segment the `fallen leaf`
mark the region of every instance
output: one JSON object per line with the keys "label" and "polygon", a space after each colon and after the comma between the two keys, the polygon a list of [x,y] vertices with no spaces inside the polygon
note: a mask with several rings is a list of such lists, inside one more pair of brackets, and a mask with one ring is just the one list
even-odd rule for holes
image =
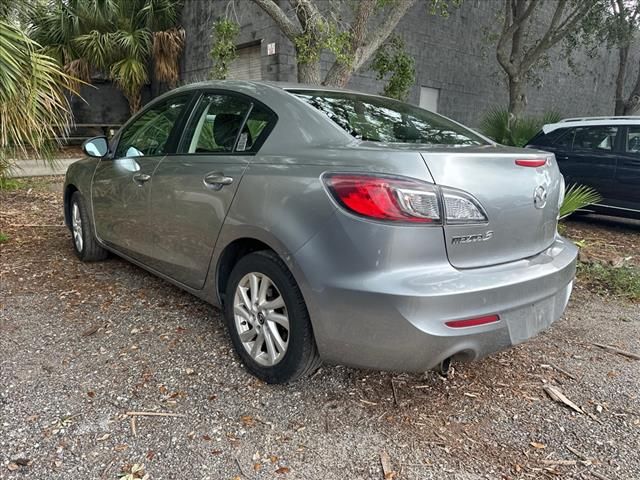
{"label": "fallen leaf", "polygon": [[392,480],[396,478],[397,473],[392,469],[391,465],[391,461],[389,456],[387,452],[383,450],[379,455],[384,477],[385,480]]}
{"label": "fallen leaf", "polygon": [[205,434],[205,435],[202,436],[202,439],[206,441],[210,441],[213,439],[210,436]]}
{"label": "fallen leaf", "polygon": [[245,415],[241,417],[242,423],[246,426],[253,426],[255,423],[255,421],[252,416],[246,415]]}
{"label": "fallen leaf", "polygon": [[114,451],[121,452],[127,449],[128,447],[128,445],[124,444],[119,444],[114,447]]}
{"label": "fallen leaf", "polygon": [[88,391],[87,394],[90,398],[94,398],[95,396],[95,392],[93,391]]}
{"label": "fallen leaf", "polygon": [[110,435],[111,434],[107,433],[102,436],[98,438],[97,437],[97,441],[103,441],[107,440],[110,436]]}
{"label": "fallen leaf", "polygon": [[10,462],[7,466],[8,470],[13,471],[14,471],[20,468],[19,467],[16,463]]}
{"label": "fallen leaf", "polygon": [[278,461],[278,457],[274,455],[271,455],[270,458],[271,463],[274,464]]}
{"label": "fallen leaf", "polygon": [[290,471],[289,467],[284,466],[279,468],[275,471],[275,473],[280,474],[285,474],[290,472]]}
{"label": "fallen leaf", "polygon": [[195,370],[191,368],[187,368],[185,371],[187,375],[193,375],[195,372]]}
{"label": "fallen leaf", "polygon": [[534,442],[530,442],[530,445],[535,448],[538,449],[542,449],[546,448],[546,445],[542,443]]}
{"label": "fallen leaf", "polygon": [[549,384],[544,384],[543,388],[550,398],[558,403],[562,403],[579,413],[585,413],[582,409],[570,400],[562,393],[560,389],[554,386]]}
{"label": "fallen leaf", "polygon": [[255,463],[253,467],[254,469],[254,471],[258,472],[262,467],[261,463]]}

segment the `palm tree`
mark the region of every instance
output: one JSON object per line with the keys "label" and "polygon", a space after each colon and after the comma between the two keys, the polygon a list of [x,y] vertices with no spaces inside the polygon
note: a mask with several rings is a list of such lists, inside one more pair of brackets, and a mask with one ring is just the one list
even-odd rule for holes
{"label": "palm tree", "polygon": [[139,110],[141,103],[141,90],[149,81],[148,64],[153,63],[155,77],[158,81],[167,83],[171,89],[177,84],[179,72],[179,59],[184,45],[184,30],[177,26],[181,3],[169,0],[47,0],[37,8],[31,20],[33,26],[32,37],[43,45],[47,53],[59,59],[68,73],[89,82],[92,69],[109,74],[129,101],[131,113]]}
{"label": "palm tree", "polygon": [[55,59],[41,52],[41,47],[26,34],[15,19],[14,11],[0,0],[0,178],[5,177],[12,167],[12,159],[30,154],[40,158],[46,158],[52,147],[52,139],[66,136],[72,123],[72,113],[65,92],[69,90],[74,91],[74,79],[62,71],[61,67]]}

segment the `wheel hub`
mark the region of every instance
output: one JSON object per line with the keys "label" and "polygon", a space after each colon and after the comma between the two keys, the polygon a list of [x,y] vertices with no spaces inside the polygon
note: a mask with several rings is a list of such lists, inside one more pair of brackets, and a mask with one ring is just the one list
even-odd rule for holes
{"label": "wheel hub", "polygon": [[284,299],[275,284],[267,275],[257,272],[245,274],[237,285],[233,302],[235,328],[245,350],[256,363],[265,366],[272,366],[281,361],[287,350],[289,342],[289,318]]}

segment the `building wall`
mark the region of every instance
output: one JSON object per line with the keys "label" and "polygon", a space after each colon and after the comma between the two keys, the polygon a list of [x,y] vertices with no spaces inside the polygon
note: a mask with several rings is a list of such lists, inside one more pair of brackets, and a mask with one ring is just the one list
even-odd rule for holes
{"label": "building wall", "polygon": [[[410,102],[419,104],[420,86],[440,89],[438,107],[439,112],[467,124],[477,125],[488,108],[507,104],[507,91],[502,72],[495,58],[495,49],[485,40],[487,28],[497,29],[497,14],[503,4],[502,0],[465,0],[460,8],[447,18],[429,15],[424,0],[419,0],[398,25],[395,33],[404,39],[408,52],[416,59],[416,82],[409,97]],[[295,57],[292,44],[284,37],[268,15],[249,0],[236,0],[232,11],[227,11],[227,0],[186,0],[183,12],[183,24],[186,31],[186,43],[183,58],[182,81],[186,83],[206,79],[212,63],[209,54],[211,46],[211,28],[214,21],[226,14],[239,21],[241,28],[238,45],[261,41],[263,80],[296,81]],[[556,48],[550,55],[550,66],[541,76],[541,87],[529,86],[527,113],[539,114],[553,109],[565,116],[609,115],[613,113],[614,95],[614,78],[617,65],[616,56],[605,52],[594,59],[588,59],[584,52],[575,52],[574,59],[581,73],[575,74],[569,69],[565,60],[559,58],[560,49]],[[362,91],[380,93],[385,82],[375,80],[375,74],[365,68],[352,77],[349,87]],[[276,43],[276,55],[267,56],[268,43]],[[325,72],[330,64],[331,58],[325,55],[322,61]],[[281,5],[288,6],[288,0],[278,0]],[[640,57],[640,51],[633,54]]]}

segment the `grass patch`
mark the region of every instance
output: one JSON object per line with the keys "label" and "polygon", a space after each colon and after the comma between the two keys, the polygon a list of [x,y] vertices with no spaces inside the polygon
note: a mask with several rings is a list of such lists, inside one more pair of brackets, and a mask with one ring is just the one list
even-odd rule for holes
{"label": "grass patch", "polygon": [[5,234],[6,233],[0,231],[0,245],[5,243],[9,240],[9,236]]}
{"label": "grass patch", "polygon": [[640,269],[631,266],[613,267],[604,265],[600,263],[578,263],[578,280],[597,293],[607,294],[625,298],[634,301],[640,301]]}
{"label": "grass patch", "polygon": [[0,177],[0,190],[5,191],[14,191],[24,187],[24,180],[12,178]]}

